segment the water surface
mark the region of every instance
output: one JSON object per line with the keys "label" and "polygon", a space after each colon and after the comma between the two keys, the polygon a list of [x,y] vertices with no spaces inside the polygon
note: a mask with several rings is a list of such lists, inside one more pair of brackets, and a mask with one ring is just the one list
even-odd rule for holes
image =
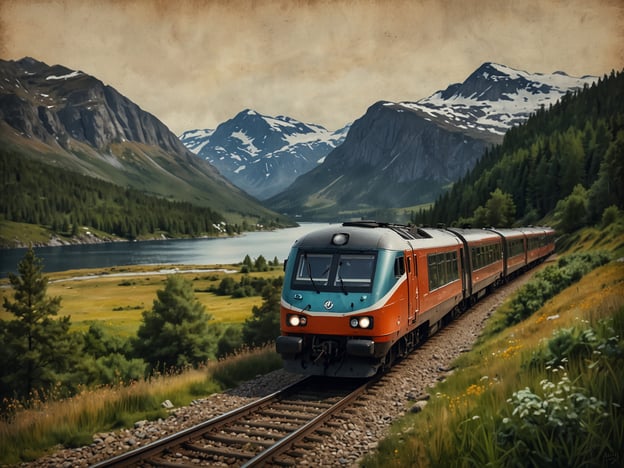
{"label": "water surface", "polygon": [[[114,266],[155,264],[160,265],[174,264],[191,265],[211,265],[239,263],[248,255],[254,260],[261,255],[268,261],[272,261],[275,257],[281,262],[286,258],[294,241],[307,233],[328,225],[324,223],[301,223],[299,227],[266,232],[253,232],[230,238],[216,238],[123,242],[34,248],[36,255],[43,260],[45,273],[75,269],[110,267]],[[24,255],[27,249],[0,250],[0,276],[5,277],[8,272],[17,272],[17,265]]]}

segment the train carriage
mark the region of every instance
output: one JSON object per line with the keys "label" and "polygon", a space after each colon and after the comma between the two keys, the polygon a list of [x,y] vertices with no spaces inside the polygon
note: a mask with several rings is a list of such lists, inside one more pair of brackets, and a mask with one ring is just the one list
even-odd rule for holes
{"label": "train carriage", "polygon": [[526,268],[527,264],[527,240],[526,235],[521,229],[490,229],[502,237],[503,241],[504,276],[507,278]]}
{"label": "train carriage", "polygon": [[501,236],[491,231],[479,229],[463,229],[449,228],[448,230],[452,232],[459,237],[465,244],[464,265],[468,282],[467,288],[468,296],[477,299],[484,295],[489,287],[499,284],[504,279],[504,269],[502,240]]}
{"label": "train carriage", "polygon": [[555,231],[550,228],[542,227],[528,227],[519,229],[525,234],[527,241],[527,266],[542,260],[554,252],[554,239]]}
{"label": "train carriage", "polygon": [[416,311],[410,324],[424,325],[429,328],[429,332],[438,327],[442,319],[447,313],[460,305],[466,294],[465,280],[462,276],[462,265],[463,245],[460,239],[451,233],[438,229],[418,229],[420,238],[408,241],[411,249],[412,262],[415,266],[413,274],[407,277],[411,279],[409,290],[415,298],[414,303]]}

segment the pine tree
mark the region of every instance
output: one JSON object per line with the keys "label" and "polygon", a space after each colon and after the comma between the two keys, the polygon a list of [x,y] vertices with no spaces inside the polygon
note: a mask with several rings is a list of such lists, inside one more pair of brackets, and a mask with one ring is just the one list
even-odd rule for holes
{"label": "pine tree", "polygon": [[60,297],[51,298],[46,295],[48,279],[42,275],[42,263],[31,247],[18,265],[19,275],[9,273],[9,280],[14,290],[14,301],[4,298],[3,307],[16,318],[4,324],[1,344],[4,354],[0,370],[3,395],[29,399],[35,391],[41,390],[45,393],[54,384],[63,379],[63,375],[71,370],[79,354],[75,349],[81,345],[77,338],[69,334],[70,318],[66,316],[59,319],[54,319],[60,308]]}
{"label": "pine tree", "polygon": [[280,308],[281,290],[277,284],[266,285],[263,290],[262,295],[264,301],[260,307],[254,306],[252,309],[253,316],[245,321],[243,328],[243,342],[251,346],[259,346],[274,341],[279,334],[280,330]]}
{"label": "pine tree", "polygon": [[180,369],[190,366],[194,367],[215,357],[215,353],[217,341],[215,331],[209,324],[212,316],[205,311],[205,307],[198,301],[194,294],[191,282],[179,276],[169,276],[164,289],[157,291],[158,299],[154,300],[152,310],[143,312],[143,319],[134,342],[134,348],[137,355],[145,360],[153,369],[163,371],[171,368]]}
{"label": "pine tree", "polygon": [[588,199],[586,190],[581,184],[577,184],[569,196],[559,201],[557,205],[555,214],[560,219],[558,229],[566,233],[570,233],[584,225],[587,217]]}

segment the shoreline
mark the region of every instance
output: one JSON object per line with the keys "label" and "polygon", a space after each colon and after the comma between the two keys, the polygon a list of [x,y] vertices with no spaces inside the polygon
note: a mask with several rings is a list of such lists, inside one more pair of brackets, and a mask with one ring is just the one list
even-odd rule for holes
{"label": "shoreline", "polygon": [[244,234],[235,235],[215,236],[179,237],[169,237],[165,236],[134,239],[129,239],[117,237],[100,237],[93,234],[84,234],[86,235],[75,236],[67,239],[54,235],[46,242],[29,241],[29,242],[14,239],[15,245],[0,245],[0,251],[4,250],[36,248],[49,247],[59,247],[77,245],[89,245],[113,243],[136,242],[146,242],[166,240],[203,239],[212,239],[237,237]]}
{"label": "shoreline", "polygon": [[[234,238],[253,232],[271,232],[276,230],[300,227],[299,223],[277,227],[268,228],[262,225],[255,225],[259,229],[242,231],[238,233],[227,234],[225,230],[213,235],[183,236],[171,236],[163,233],[131,239],[120,237],[110,233],[96,232],[87,227],[79,228],[82,232],[74,236],[65,236],[51,231],[43,226],[22,224],[26,231],[24,237],[31,237],[38,240],[23,240],[7,232],[2,235],[2,230],[10,231],[9,224],[17,225],[21,224],[5,221],[0,223],[0,251],[6,250],[48,247],[58,247],[76,245],[100,244],[122,242],[141,242],[165,240],[211,239]],[[47,237],[47,240],[42,240],[42,237]]]}
{"label": "shoreline", "polygon": [[[197,268],[181,269],[177,267],[171,268],[163,268],[155,270],[146,271],[126,272],[113,273],[103,272],[96,272],[89,274],[78,276],[72,276],[65,278],[61,278],[47,281],[49,284],[54,283],[59,283],[69,281],[79,281],[102,278],[123,277],[151,276],[156,275],[186,274],[197,273],[207,273],[220,272],[228,274],[238,273],[239,270],[215,267],[213,268],[210,267],[201,269]],[[70,271],[82,271],[80,270],[68,270],[64,272],[55,272],[61,274]]]}

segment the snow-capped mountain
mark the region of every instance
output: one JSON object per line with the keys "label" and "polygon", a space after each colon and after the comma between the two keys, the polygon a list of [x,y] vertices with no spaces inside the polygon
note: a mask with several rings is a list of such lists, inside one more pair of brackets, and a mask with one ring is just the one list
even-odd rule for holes
{"label": "snow-capped mountain", "polygon": [[222,123],[214,130],[194,130],[185,132],[179,137],[186,147],[215,166],[222,174],[238,187],[259,199],[265,199],[280,192],[293,182],[296,177],[307,172],[323,162],[326,155],[344,140],[349,127],[332,132],[319,125],[303,123],[292,118],[284,116],[270,117],[246,108],[231,119]]}
{"label": "snow-capped mountain", "polygon": [[541,107],[547,108],[571,90],[582,88],[586,85],[590,85],[598,79],[594,76],[572,77],[560,71],[550,74],[534,73],[518,70],[502,65],[488,62],[483,64],[462,83],[453,84],[427,98],[414,102],[399,102],[399,106],[423,112],[433,119],[466,130],[484,131],[501,136],[510,128],[527,120],[529,116]]}
{"label": "snow-capped mountain", "polygon": [[502,142],[504,133],[510,128],[525,121],[542,106],[547,108],[566,93],[597,81],[597,77],[573,78],[559,71],[552,74],[529,73],[493,63],[484,63],[461,84],[455,84],[424,99],[413,102],[393,102],[381,101],[370,106],[365,115],[354,121],[344,142],[327,156],[323,164],[300,177],[288,189],[264,202],[275,211],[300,215],[307,219],[336,219],[346,212],[367,215],[380,208],[403,207],[432,202],[437,196],[474,166],[489,145]]}

